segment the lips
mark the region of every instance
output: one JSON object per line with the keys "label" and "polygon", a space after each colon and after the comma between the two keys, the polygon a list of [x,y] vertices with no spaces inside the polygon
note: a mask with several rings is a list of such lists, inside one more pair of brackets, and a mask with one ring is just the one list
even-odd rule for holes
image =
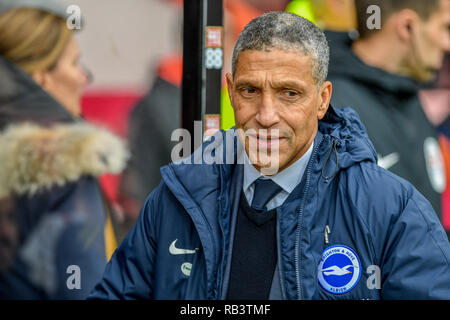
{"label": "lips", "polygon": [[271,149],[278,146],[285,139],[284,137],[272,136],[252,135],[250,135],[249,138],[251,143],[255,145],[259,148],[264,148]]}

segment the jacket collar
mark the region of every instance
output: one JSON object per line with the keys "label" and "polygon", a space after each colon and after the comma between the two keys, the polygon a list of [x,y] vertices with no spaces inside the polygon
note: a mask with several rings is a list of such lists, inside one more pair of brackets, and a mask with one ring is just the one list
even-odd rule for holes
{"label": "jacket collar", "polygon": [[11,123],[28,121],[45,125],[57,122],[72,122],[75,120],[68,111],[64,108],[26,73],[13,63],[1,56],[0,57],[0,92],[0,131]]}

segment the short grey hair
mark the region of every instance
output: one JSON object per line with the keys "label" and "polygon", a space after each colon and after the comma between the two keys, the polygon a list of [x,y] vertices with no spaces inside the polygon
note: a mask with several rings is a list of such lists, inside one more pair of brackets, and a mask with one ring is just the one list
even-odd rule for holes
{"label": "short grey hair", "polygon": [[308,20],[292,13],[284,12],[269,12],[254,19],[243,29],[237,41],[233,52],[232,63],[232,71],[234,76],[239,54],[243,51],[248,50],[268,50],[272,48],[279,49],[286,51],[299,50],[304,54],[312,56],[312,77],[320,87],[327,78],[329,61],[329,46],[325,35],[318,27]]}

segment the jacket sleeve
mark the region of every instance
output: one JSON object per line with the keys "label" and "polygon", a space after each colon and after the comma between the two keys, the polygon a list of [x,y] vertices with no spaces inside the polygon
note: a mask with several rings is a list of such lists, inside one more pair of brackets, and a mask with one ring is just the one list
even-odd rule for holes
{"label": "jacket sleeve", "polygon": [[402,213],[396,218],[391,218],[391,229],[385,245],[382,260],[382,280],[381,293],[383,299],[450,299],[450,244],[436,214],[427,200],[414,189],[412,196],[408,201]]}
{"label": "jacket sleeve", "polygon": [[154,225],[151,220],[154,213],[155,201],[155,194],[159,188],[157,188],[149,197],[142,208],[138,219],[135,225],[114,253],[111,259],[106,266],[102,280],[95,287],[88,297],[89,300],[94,299],[152,299],[153,295],[154,264],[155,260],[156,245],[154,239]]}

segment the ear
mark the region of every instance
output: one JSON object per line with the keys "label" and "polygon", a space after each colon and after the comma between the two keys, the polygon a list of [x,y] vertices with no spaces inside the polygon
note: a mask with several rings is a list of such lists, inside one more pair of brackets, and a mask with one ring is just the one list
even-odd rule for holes
{"label": "ear", "polygon": [[415,11],[409,9],[405,9],[395,14],[394,27],[399,38],[401,42],[408,43],[411,39],[413,35],[413,31],[414,26],[420,18]]}
{"label": "ear", "polygon": [[325,115],[328,109],[332,94],[332,83],[329,81],[325,81],[319,90],[319,103],[317,113],[318,120],[321,120]]}
{"label": "ear", "polygon": [[233,92],[233,77],[231,73],[227,73],[226,75],[227,89],[231,104],[234,110]]}
{"label": "ear", "polygon": [[39,72],[35,72],[31,75],[34,80],[43,88],[47,90],[48,89],[51,87],[53,87],[53,85],[55,82],[55,81],[51,72],[47,71],[37,71]]}
{"label": "ear", "polygon": [[45,81],[46,83],[46,79],[45,72],[43,71],[39,71],[37,72],[33,72],[31,75],[34,80],[42,87],[44,87]]}

